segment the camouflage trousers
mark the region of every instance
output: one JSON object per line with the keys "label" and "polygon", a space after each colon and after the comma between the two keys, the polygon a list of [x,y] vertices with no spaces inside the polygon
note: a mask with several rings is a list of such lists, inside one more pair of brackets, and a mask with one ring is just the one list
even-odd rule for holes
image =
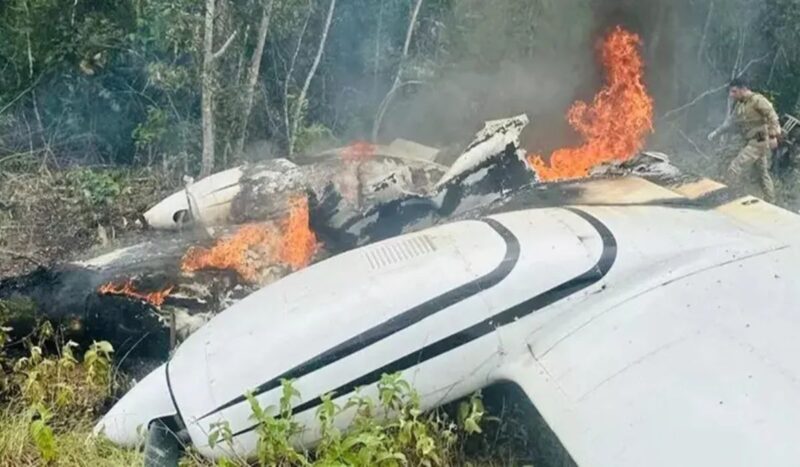
{"label": "camouflage trousers", "polygon": [[729,164],[726,175],[726,182],[732,187],[736,187],[743,186],[742,174],[749,176],[756,175],[766,201],[771,202],[775,202],[775,190],[773,181],[770,172],[771,151],[767,141],[761,142],[751,138],[746,144]]}

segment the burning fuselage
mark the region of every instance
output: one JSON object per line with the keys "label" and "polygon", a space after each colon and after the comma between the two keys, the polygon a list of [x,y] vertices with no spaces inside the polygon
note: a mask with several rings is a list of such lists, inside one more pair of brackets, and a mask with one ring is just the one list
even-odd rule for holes
{"label": "burning fuselage", "polygon": [[[557,194],[572,198],[573,206],[530,208],[546,197],[533,186],[464,213],[461,220],[382,241],[322,261],[260,290],[213,319],[179,348],[174,357],[131,391],[97,427],[118,444],[133,445],[141,441],[142,429],[155,419],[164,419],[206,456],[253,456],[258,442],[245,393],[250,390],[264,408],[278,404],[281,379],[293,379],[302,397],[294,406],[295,417],[309,428],[296,441],[311,444],[320,436],[313,413],[326,393],[342,406],[357,387],[368,396],[383,373],[401,372],[421,393],[424,408],[431,408],[501,380],[518,384],[548,422],[570,456],[580,465],[674,465],[700,457],[706,465],[728,465],[740,459],[765,459],[767,464],[780,465],[800,454],[790,429],[800,411],[793,389],[800,367],[792,356],[800,349],[793,335],[800,331],[800,292],[789,279],[800,273],[799,217],[750,197],[738,198],[714,183],[696,179],[662,186],[637,176],[562,183]],[[208,445],[208,430],[225,422],[233,432],[232,444]],[[336,419],[341,428],[349,420],[346,411]],[[775,394],[787,395],[781,404],[774,401]]]}

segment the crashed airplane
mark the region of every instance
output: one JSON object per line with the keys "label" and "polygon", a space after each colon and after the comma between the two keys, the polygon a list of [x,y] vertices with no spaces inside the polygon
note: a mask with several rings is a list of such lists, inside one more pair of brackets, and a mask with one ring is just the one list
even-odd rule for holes
{"label": "crashed airplane", "polygon": [[459,213],[504,197],[508,192],[531,182],[531,173],[521,159],[519,136],[529,120],[524,115],[488,123],[450,168],[435,162],[436,150],[401,140],[386,146],[361,143],[294,160],[277,159],[224,171],[193,183],[154,206],[143,215],[152,228],[145,241],[93,258],[36,270],[32,274],[0,280],[0,299],[26,303],[9,318],[16,336],[26,336],[42,318],[65,330],[65,337],[84,344],[103,339],[112,343],[119,353],[130,356],[124,363],[138,365],[140,359],[163,362],[172,347],[205,324],[212,317],[244,297],[300,268],[359,246],[456,219]]}
{"label": "crashed airplane", "polygon": [[16,337],[28,335],[39,320],[46,319],[65,330],[67,338],[87,344],[95,340],[109,340],[120,354],[164,361],[171,346],[187,337],[215,314],[254,291],[305,265],[342,251],[347,246],[327,239],[324,233],[341,231],[340,224],[379,204],[412,193],[427,194],[448,169],[432,161],[438,151],[400,139],[387,146],[359,144],[292,161],[277,159],[227,170],[194,183],[163,200],[143,215],[151,228],[143,241],[94,258],[38,269],[30,274],[0,280],[0,299],[14,304],[10,322]]}
{"label": "crashed airplane", "polygon": [[[162,450],[187,442],[207,457],[253,456],[258,439],[245,393],[250,391],[263,407],[279,405],[281,379],[292,379],[303,398],[292,410],[307,428],[296,442],[311,445],[320,437],[314,413],[325,393],[341,404],[358,388],[373,397],[382,374],[399,372],[418,389],[426,410],[502,381],[519,388],[550,429],[570,464],[601,466],[681,465],[788,465],[800,456],[794,433],[800,410],[797,398],[800,291],[794,280],[800,271],[800,217],[754,197],[739,195],[717,182],[680,173],[663,155],[645,152],[628,161],[597,166],[589,178],[557,183],[537,183],[517,138],[528,120],[522,116],[491,124],[427,193],[409,193],[368,207],[336,223],[327,236],[342,252],[269,284],[218,314],[181,344],[171,358],[141,381],[106,414],[95,430],[119,445],[135,446],[147,436]],[[227,422],[233,434],[232,445],[208,445],[208,433],[220,422]],[[348,424],[347,412],[336,419],[342,429]],[[166,425],[175,436],[155,436]]]}

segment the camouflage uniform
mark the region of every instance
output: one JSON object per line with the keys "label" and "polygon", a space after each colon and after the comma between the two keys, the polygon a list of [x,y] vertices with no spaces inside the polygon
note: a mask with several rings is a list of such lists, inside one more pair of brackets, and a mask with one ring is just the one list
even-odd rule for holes
{"label": "camouflage uniform", "polygon": [[766,200],[771,202],[775,202],[775,188],[770,173],[771,150],[769,146],[769,140],[776,138],[781,134],[781,129],[778,116],[774,108],[767,98],[760,94],[753,92],[746,98],[736,103],[732,113],[720,129],[721,133],[735,128],[746,142],[737,155],[729,164],[726,175],[726,182],[733,186],[739,185],[742,173],[753,166],[757,175]]}

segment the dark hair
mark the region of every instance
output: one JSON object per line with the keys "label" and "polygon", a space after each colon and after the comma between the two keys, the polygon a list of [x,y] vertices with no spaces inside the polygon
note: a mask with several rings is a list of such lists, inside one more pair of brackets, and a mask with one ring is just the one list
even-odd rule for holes
{"label": "dark hair", "polygon": [[729,89],[734,87],[739,88],[749,89],[749,85],[747,81],[743,78],[735,78],[730,81],[730,82],[728,86]]}

